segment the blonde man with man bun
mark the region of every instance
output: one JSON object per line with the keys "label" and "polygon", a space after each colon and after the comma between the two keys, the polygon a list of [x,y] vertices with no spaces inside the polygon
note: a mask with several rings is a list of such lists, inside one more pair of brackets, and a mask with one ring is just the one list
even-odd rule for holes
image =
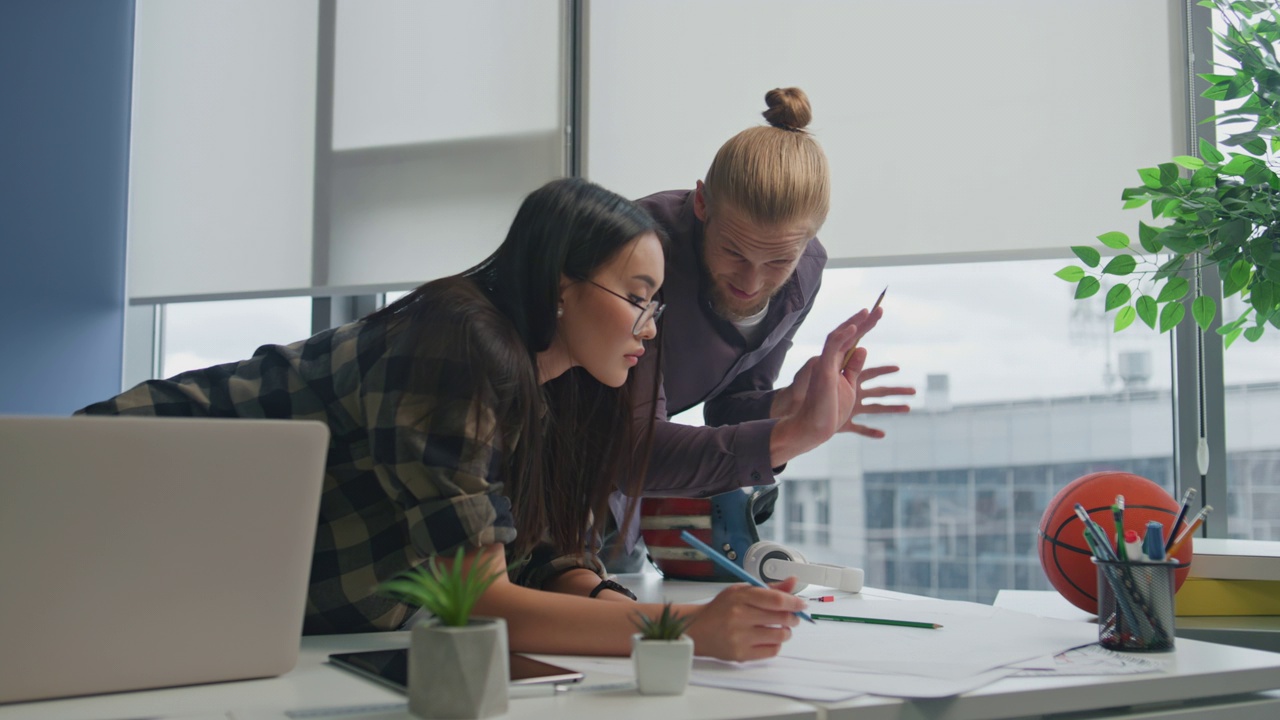
{"label": "blonde man with man bun", "polygon": [[[830,207],[830,171],[825,153],[807,129],[813,114],[807,97],[800,88],[782,88],[766,93],[765,125],[748,128],[728,140],[716,154],[705,177],[691,190],[660,192],[636,201],[654,216],[670,237],[662,299],[669,308],[660,333],[662,365],[657,413],[659,419],[645,490],[646,495],[707,497],[744,487],[770,484],[783,464],[843,431],[881,438],[882,432],[852,421],[859,414],[907,411],[907,405],[864,404],[866,398],[915,393],[910,387],[862,388],[866,380],[899,370],[896,366],[865,368],[866,350],[859,347],[845,365],[845,357],[876,324],[884,311],[861,310],[830,332],[821,355],[811,358],[789,386],[775,389],[775,383],[795,333],[812,308],[828,255],[817,237]],[[666,419],[703,402],[706,427],[686,426]],[[637,407],[637,417],[648,417],[648,406]],[[612,506],[619,511],[624,500],[616,495]],[[622,560],[618,569],[633,569],[635,564]],[[634,528],[626,541],[629,550],[636,534]],[[652,396],[643,388],[635,396]]]}

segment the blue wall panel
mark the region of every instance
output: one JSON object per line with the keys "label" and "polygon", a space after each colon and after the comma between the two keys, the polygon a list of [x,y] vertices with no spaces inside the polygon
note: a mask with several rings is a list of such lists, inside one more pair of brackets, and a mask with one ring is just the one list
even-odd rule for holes
{"label": "blue wall panel", "polygon": [[0,3],[0,414],[64,414],[120,391],[125,292],[125,246],[134,0],[5,0]]}

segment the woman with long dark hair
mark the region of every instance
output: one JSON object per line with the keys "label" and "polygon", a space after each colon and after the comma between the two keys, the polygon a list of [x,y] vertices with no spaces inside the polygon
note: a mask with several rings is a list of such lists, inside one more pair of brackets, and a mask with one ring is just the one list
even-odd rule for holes
{"label": "woman with long dark hair", "polygon": [[[632,202],[580,179],[553,180],[526,198],[499,250],[470,271],[424,284],[399,301],[361,320],[286,346],[264,345],[252,358],[144,383],[83,413],[314,419],[328,423],[331,436],[304,629],[308,634],[400,629],[412,608],[375,593],[378,584],[435,556],[447,565],[458,547],[466,548],[465,562],[503,570],[510,561],[522,561],[513,577],[503,576],[482,597],[475,611],[507,619],[511,650],[554,653],[626,654],[636,611],[655,616],[661,607],[635,603],[625,588],[606,579],[593,547],[603,524],[613,477],[629,497],[638,497],[651,446],[652,426],[632,422],[631,370],[654,344],[664,264],[660,232],[651,217]],[[680,608],[698,618],[690,630],[698,653],[732,660],[774,656],[804,605],[784,582],[776,590],[733,585],[708,604]]]}

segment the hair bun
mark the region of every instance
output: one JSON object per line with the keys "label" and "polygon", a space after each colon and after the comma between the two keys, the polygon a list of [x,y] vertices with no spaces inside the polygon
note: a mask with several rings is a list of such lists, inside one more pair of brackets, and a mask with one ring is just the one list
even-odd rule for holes
{"label": "hair bun", "polygon": [[798,87],[772,89],[766,94],[765,99],[768,109],[761,114],[774,127],[794,131],[801,131],[810,123],[812,116],[811,108],[806,94]]}

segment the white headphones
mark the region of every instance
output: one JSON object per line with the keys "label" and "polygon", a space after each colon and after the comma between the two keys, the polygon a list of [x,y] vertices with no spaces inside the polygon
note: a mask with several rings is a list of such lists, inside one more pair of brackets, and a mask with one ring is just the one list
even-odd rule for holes
{"label": "white headphones", "polygon": [[799,582],[793,592],[799,592],[809,584],[829,587],[846,592],[857,593],[863,588],[864,574],[863,569],[819,563],[810,563],[797,551],[771,542],[761,541],[750,545],[743,559],[743,567],[749,573],[767,583],[783,580],[790,576],[796,577]]}

